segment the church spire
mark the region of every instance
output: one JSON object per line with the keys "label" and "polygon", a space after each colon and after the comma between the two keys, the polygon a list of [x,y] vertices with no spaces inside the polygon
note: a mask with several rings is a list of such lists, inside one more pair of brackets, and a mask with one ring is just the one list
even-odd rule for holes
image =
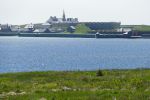
{"label": "church spire", "polygon": [[63,21],[66,21],[65,11],[63,9]]}

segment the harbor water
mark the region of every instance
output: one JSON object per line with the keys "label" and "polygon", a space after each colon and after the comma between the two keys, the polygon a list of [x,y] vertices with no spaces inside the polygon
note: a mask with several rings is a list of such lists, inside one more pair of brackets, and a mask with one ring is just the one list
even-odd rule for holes
{"label": "harbor water", "polygon": [[11,37],[7,36],[5,37],[0,37],[0,73],[13,72],[18,72],[39,71],[43,71],[54,70],[58,71],[81,70],[87,70],[108,69],[125,69],[146,68],[150,68],[150,39],[106,39],[84,38],[65,38],[31,37],[21,37],[13,36]]}

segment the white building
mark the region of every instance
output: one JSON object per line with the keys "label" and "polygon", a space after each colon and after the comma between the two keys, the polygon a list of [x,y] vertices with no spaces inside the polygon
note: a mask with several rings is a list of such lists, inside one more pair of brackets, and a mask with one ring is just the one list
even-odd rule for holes
{"label": "white building", "polygon": [[126,26],[122,26],[118,29],[116,30],[119,32],[129,32],[133,30],[133,27]]}
{"label": "white building", "polygon": [[31,23],[32,24],[28,24],[23,28],[29,29],[33,29],[34,27],[35,26]]}
{"label": "white building", "polygon": [[11,30],[13,32],[19,32],[20,30],[20,26],[16,25],[12,25]]}
{"label": "white building", "polygon": [[63,14],[62,18],[57,18],[56,16],[52,17],[52,15],[47,21],[47,23],[53,24],[54,23],[78,23],[78,18],[66,18],[65,13],[63,10]]}

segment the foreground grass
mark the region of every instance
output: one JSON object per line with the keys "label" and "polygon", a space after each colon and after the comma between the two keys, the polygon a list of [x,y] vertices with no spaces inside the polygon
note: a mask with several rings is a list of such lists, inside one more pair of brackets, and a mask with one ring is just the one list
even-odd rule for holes
{"label": "foreground grass", "polygon": [[150,70],[113,70],[107,71],[109,70],[106,70],[102,71],[103,76],[98,76],[96,75],[96,71],[89,71],[81,72],[83,71],[71,72],[56,72],[52,71],[46,72],[34,72],[20,73],[16,73],[0,74],[0,99],[9,100],[116,100],[114,99],[121,100],[149,100],[150,98]]}

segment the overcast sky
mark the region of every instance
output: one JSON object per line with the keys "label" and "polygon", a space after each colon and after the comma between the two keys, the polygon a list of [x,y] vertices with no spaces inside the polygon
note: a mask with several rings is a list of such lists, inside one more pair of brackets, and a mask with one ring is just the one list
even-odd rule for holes
{"label": "overcast sky", "polygon": [[64,8],[66,15],[66,17],[75,17],[79,18],[79,21],[94,21],[105,22],[113,21],[120,22],[123,24],[145,24],[150,25],[150,0],[0,0],[0,23],[3,24],[7,23],[12,24],[16,24],[35,23],[39,23],[44,22],[51,16],[63,17],[62,16],[62,12]]}

